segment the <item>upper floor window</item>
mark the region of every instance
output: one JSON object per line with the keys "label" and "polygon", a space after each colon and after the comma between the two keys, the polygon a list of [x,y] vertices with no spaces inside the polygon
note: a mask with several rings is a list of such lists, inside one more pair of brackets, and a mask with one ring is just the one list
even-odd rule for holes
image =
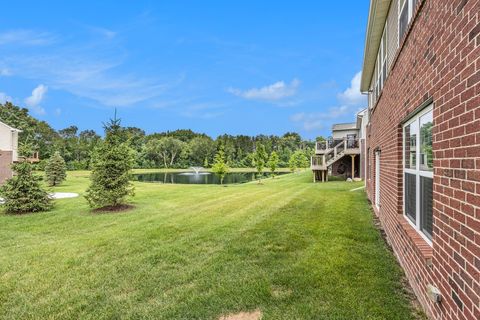
{"label": "upper floor window", "polygon": [[388,51],[387,34],[387,26],[386,24],[383,32],[377,56],[376,66],[374,75],[375,77],[375,82],[373,90],[373,96],[371,99],[370,104],[372,107],[380,95],[383,89],[384,83],[387,77],[387,55]]}
{"label": "upper floor window", "polygon": [[414,13],[413,11],[415,8],[418,0],[400,0],[399,3],[399,14],[398,18],[399,38],[399,43],[401,42]]}

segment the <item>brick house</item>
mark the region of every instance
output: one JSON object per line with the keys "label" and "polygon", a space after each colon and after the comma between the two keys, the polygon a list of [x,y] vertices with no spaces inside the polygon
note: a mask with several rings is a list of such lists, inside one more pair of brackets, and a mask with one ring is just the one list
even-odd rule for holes
{"label": "brick house", "polygon": [[366,190],[393,249],[426,313],[433,319],[480,319],[480,0],[371,0],[367,30],[361,88],[369,97],[369,120],[366,137]]}
{"label": "brick house", "polygon": [[1,185],[4,181],[12,176],[11,163],[18,161],[18,135],[21,131],[10,126],[0,121],[0,183]]}

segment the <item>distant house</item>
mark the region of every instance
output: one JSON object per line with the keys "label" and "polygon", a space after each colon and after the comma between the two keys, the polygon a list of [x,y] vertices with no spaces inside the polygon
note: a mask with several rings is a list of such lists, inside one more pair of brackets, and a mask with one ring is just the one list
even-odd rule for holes
{"label": "distant house", "polygon": [[0,121],[0,185],[8,178],[12,177],[12,173],[11,166],[14,162],[18,161],[18,135],[21,131],[6,124]]}
{"label": "distant house", "polygon": [[371,0],[367,28],[361,90],[369,96],[368,123],[366,133],[366,190],[387,237],[419,301],[430,318],[450,320],[480,319],[480,0]]}
{"label": "distant house", "polygon": [[315,154],[311,159],[311,168],[314,174],[314,182],[328,180],[328,175],[345,177],[343,178],[363,179],[364,173],[364,153],[366,121],[364,120],[366,112],[366,108],[358,113],[356,122],[335,124],[332,127],[332,136],[324,141],[319,141],[316,143]]}

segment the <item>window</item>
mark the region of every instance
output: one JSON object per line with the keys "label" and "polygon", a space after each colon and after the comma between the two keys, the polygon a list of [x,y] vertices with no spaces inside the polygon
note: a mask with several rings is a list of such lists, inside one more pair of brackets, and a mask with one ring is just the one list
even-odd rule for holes
{"label": "window", "polygon": [[404,214],[411,223],[429,243],[432,239],[433,223],[433,160],[432,139],[433,117],[433,107],[429,106],[406,123],[403,128],[403,142],[404,184]]}
{"label": "window", "polygon": [[414,13],[413,11],[416,7],[418,0],[400,0],[399,3],[399,14],[398,18],[399,38],[399,43],[401,42]]}
{"label": "window", "polygon": [[381,93],[385,82],[387,77],[387,53],[388,49],[387,36],[387,25],[385,25],[381,40],[380,45],[377,56],[375,73],[374,74],[375,78],[375,82],[374,93],[373,104],[377,100]]}

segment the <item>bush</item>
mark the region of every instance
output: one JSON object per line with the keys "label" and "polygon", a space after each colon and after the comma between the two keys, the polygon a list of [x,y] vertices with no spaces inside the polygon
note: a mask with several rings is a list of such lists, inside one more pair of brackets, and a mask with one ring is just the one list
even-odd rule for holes
{"label": "bush", "polygon": [[0,195],[5,201],[4,206],[6,213],[17,214],[34,212],[47,211],[51,208],[51,200],[47,192],[41,186],[40,181],[43,179],[33,173],[32,166],[29,162],[22,162],[13,165],[15,176],[8,180],[0,189]]}
{"label": "bush", "polygon": [[47,182],[50,186],[56,186],[62,183],[66,178],[66,165],[64,160],[61,156],[57,150],[50,158],[47,162],[45,167],[45,171]]}

